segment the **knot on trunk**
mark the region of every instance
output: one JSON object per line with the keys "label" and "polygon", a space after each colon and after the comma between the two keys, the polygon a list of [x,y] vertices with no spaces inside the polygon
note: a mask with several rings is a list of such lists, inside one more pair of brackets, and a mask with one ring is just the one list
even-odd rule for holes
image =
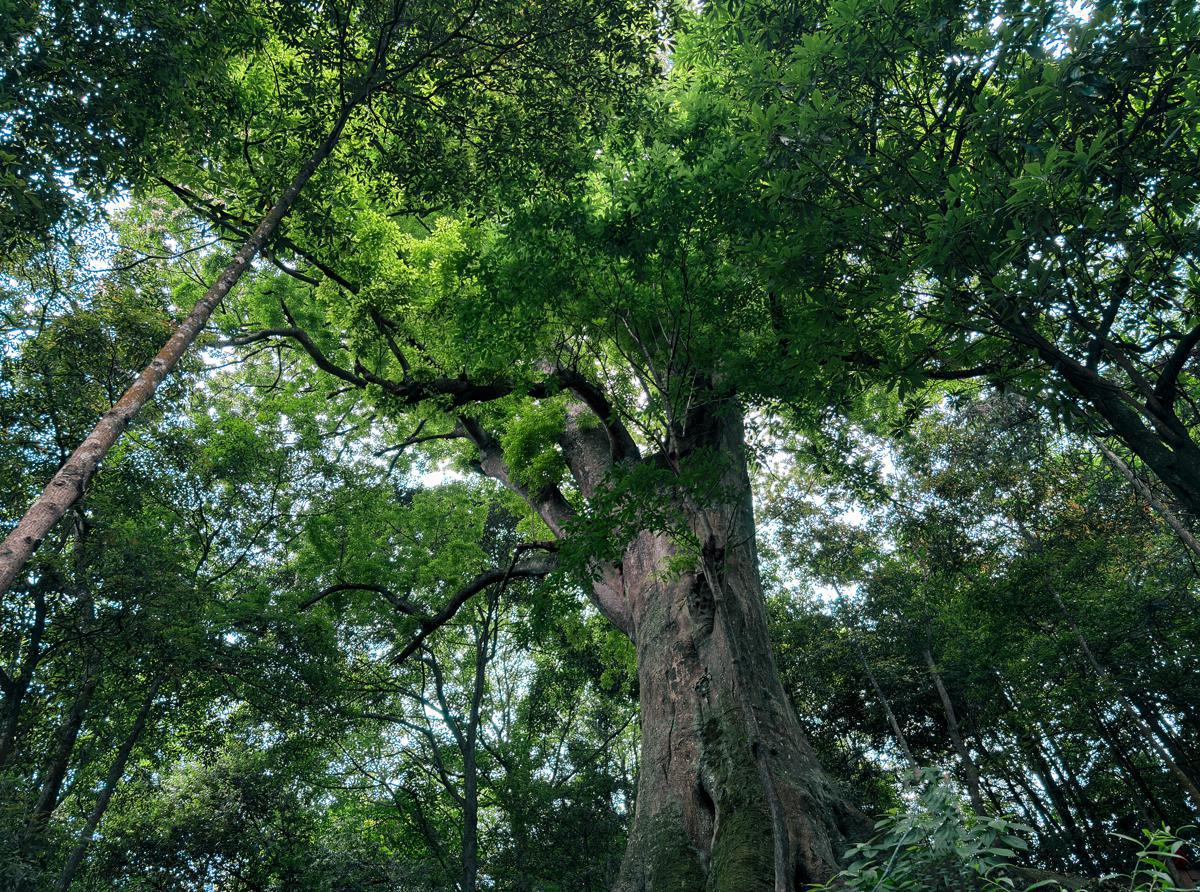
{"label": "knot on trunk", "polygon": [[718,596],[724,588],[725,547],[717,541],[715,536],[710,535],[704,542],[701,555],[702,563],[701,572],[697,573],[687,593],[688,612],[697,637],[706,637],[711,634],[715,623]]}
{"label": "knot on trunk", "polygon": [[697,574],[687,593],[688,614],[693,626],[693,632],[696,637],[706,637],[711,634],[715,623],[716,604],[709,584],[704,574]]}

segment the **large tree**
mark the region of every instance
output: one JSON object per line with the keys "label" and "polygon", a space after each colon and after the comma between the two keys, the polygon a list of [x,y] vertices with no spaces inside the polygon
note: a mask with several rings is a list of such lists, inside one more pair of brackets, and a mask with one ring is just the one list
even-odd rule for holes
{"label": "large tree", "polygon": [[[179,521],[197,531],[178,544],[181,567],[228,558],[230,573],[180,584],[191,596],[210,585],[236,615],[187,634],[211,644],[213,679],[236,669],[240,683],[214,710],[256,704],[207,766],[189,765],[175,781],[201,813],[264,766],[291,766],[296,786],[252,786],[201,850],[213,853],[216,874],[188,852],[168,870],[294,884],[326,816],[368,827],[379,798],[321,806],[303,800],[329,774],[315,763],[336,740],[343,761],[374,760],[366,788],[412,790],[400,810],[411,832],[379,834],[465,888],[482,883],[491,814],[511,817],[513,869],[533,883],[527,817],[553,786],[486,719],[511,708],[492,697],[499,624],[546,622],[507,603],[550,578],[556,598],[586,597],[587,616],[555,608],[565,633],[597,635],[616,664],[633,652],[641,731],[636,794],[612,783],[570,815],[603,818],[606,846],[631,814],[617,890],[791,888],[828,879],[866,821],[823,770],[794,710],[771,647],[755,511],[756,470],[780,445],[781,422],[814,430],[840,410],[902,415],[871,383],[899,383],[905,399],[931,379],[985,376],[1105,423],[1189,506],[1190,422],[1175,409],[1187,403],[1192,329],[1189,171],[1158,144],[1195,141],[1184,105],[1191,69],[1174,41],[1149,45],[1148,21],[1185,35],[1195,13],[1175,5],[1155,17],[1103,6],[1089,25],[1054,3],[1033,11],[847,0],[822,5],[718,4],[671,14],[634,3],[269,5],[247,10],[248,34],[212,68],[231,87],[200,144],[156,122],[130,145],[165,141],[152,176],[134,176],[133,214],[168,231],[117,271],[148,270],[146,294],[190,315],[139,379],[146,344],[114,355],[108,388],[82,408],[114,406],[79,452],[65,435],[35,475],[13,458],[23,492],[62,468],[0,556],[0,584],[14,579],[4,690],[6,749],[40,734],[42,773],[17,760],[33,809],[21,818],[22,863],[41,858],[67,802],[85,803],[61,875],[68,886],[171,679],[141,670],[138,699],[109,729],[112,755],[90,798],[64,785],[111,681],[95,623],[147,600],[105,581],[99,610],[83,565],[63,574],[49,552],[21,574],[30,553],[63,515],[79,522],[53,543],[63,555],[87,554],[87,512],[72,508],[119,435],[222,306],[204,364],[249,369],[233,386],[257,436],[303,443],[321,481],[291,486],[278,514],[248,528],[255,507],[213,529],[211,504],[267,481],[272,469],[219,429],[218,373],[180,427],[215,444],[198,457],[223,469]],[[1010,780],[1014,799],[1061,825],[1056,863],[1098,861],[1094,827],[1079,826],[1081,786],[1059,782],[1064,766],[1088,764],[1027,693],[970,659],[969,641],[984,639],[1020,656],[1025,643],[959,589],[984,600],[1004,583],[1055,612],[1052,628],[1068,681],[1097,708],[1088,725],[1163,804],[1195,798],[1191,743],[1111,668],[1107,642],[1077,616],[1076,598],[1128,585],[1121,565],[1052,573],[1081,535],[1077,513],[1022,491],[1021,538],[978,549],[956,524],[906,505],[947,481],[919,463],[920,449],[905,464],[927,484],[891,494],[897,509],[873,547],[851,534],[851,557],[815,576],[862,585],[860,608],[789,630],[787,677],[803,682],[817,652],[842,676],[829,702],[848,703],[890,753],[950,757],[976,810],[987,810]],[[1098,75],[1125,84],[1118,155],[1092,128],[1090,52]],[[241,829],[278,814],[314,818],[257,866]],[[71,666],[77,681],[28,699],[47,630],[81,642],[43,665]],[[142,855],[152,862],[207,824],[152,816]],[[44,324],[15,298],[10,355],[35,358]],[[839,756],[829,727],[845,727],[828,702],[814,707],[823,753]],[[1124,172],[1143,192],[1115,189],[1108,174],[1132,147],[1152,153]],[[996,762],[1010,750],[1036,769],[1043,792]],[[154,529],[157,515],[129,498],[129,524]],[[1173,676],[1184,664],[1148,657],[1146,677]],[[1179,789],[1145,768],[1147,751],[1169,770]],[[1089,392],[1069,360],[1110,384]],[[987,711],[974,702],[984,689],[1009,706]],[[986,503],[986,485],[974,478],[959,491]],[[29,713],[33,702],[54,702],[53,722]],[[283,666],[254,667],[277,644]],[[18,394],[22,414],[37,404],[29,387]],[[15,453],[50,445],[34,433]],[[1131,523],[1129,541],[1159,541]],[[372,860],[362,875],[395,876]],[[1009,517],[1004,498],[984,518]],[[1136,731],[1150,750],[1124,745]]]}
{"label": "large tree", "polygon": [[[240,308],[247,321],[230,332],[229,344],[242,347],[283,340],[307,354],[318,370],[361,392],[401,435],[396,448],[438,441],[463,441],[457,455],[520,498],[553,542],[530,542],[520,549],[549,548],[585,586],[596,609],[636,645],[643,752],[633,827],[619,886],[623,889],[690,887],[789,888],[831,876],[843,845],[864,826],[818,765],[780,683],[767,634],[750,485],[746,414],[788,390],[758,368],[758,343],[775,341],[761,281],[730,252],[723,218],[729,211],[712,171],[727,145],[708,136],[710,117],[701,104],[630,140],[612,139],[573,182],[574,198],[537,194],[503,215],[396,220],[367,196],[339,213],[345,232],[336,242],[354,247],[338,256],[314,233],[293,232],[297,268],[263,279]],[[512,562],[464,586],[442,612],[418,615],[418,637],[485,584],[504,577],[537,573],[544,564],[518,549]]]}
{"label": "large tree", "polygon": [[[416,622],[415,639],[396,654],[407,658],[470,598],[492,584],[547,572],[528,551],[548,548],[583,583],[600,613],[636,645],[644,753],[621,888],[772,886],[780,890],[831,876],[844,843],[864,826],[817,764],[778,678],[768,640],[756,547],[743,414],[777,392],[756,366],[753,336],[739,343],[727,337],[734,326],[753,324],[765,294],[752,268],[728,263],[721,220],[729,209],[708,199],[725,141],[708,142],[687,115],[671,115],[664,129],[609,141],[597,166],[594,120],[654,59],[627,27],[638,8],[598,5],[447,10],[401,3],[381,10],[268,10],[266,50],[243,63],[240,102],[215,131],[200,163],[183,156],[160,165],[161,186],[243,248],[223,271],[209,255],[215,286],[177,289],[176,299],[197,293],[195,308],[165,349],[64,467],[9,541],[4,566],[9,577],[78,497],[103,456],[265,246],[276,268],[256,270],[252,289],[230,310],[229,340],[242,346],[286,338],[305,350],[319,370],[362,392],[392,424],[412,419],[414,440],[465,439],[476,468],[520,497],[553,541],[523,543],[510,563],[467,582],[442,606],[397,602]],[[470,211],[429,213],[447,203]]]}

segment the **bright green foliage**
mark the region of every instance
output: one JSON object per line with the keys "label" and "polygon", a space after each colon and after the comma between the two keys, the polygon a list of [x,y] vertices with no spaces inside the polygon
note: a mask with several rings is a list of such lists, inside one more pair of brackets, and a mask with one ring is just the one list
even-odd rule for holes
{"label": "bright green foliage", "polygon": [[[433,610],[474,573],[508,560],[517,522],[510,499],[465,480],[417,487],[428,459],[376,460],[355,405],[312,386],[289,357],[271,352],[199,379],[191,368],[170,390],[169,410],[145,417],[93,484],[76,527],[40,555],[30,582],[2,613],[5,683],[30,664],[33,684],[17,702],[6,686],[3,705],[18,702],[17,748],[0,773],[5,807],[0,815],[0,872],[7,888],[52,889],[150,682],[163,684],[75,887],[193,889],[207,883],[275,889],[453,888],[461,790],[430,783],[425,769],[435,757],[462,762],[446,724],[402,692],[420,689],[436,701],[424,663],[392,667],[387,657],[417,626],[376,592],[344,590],[301,610],[324,586],[365,579]],[[615,804],[633,800],[629,643],[582,610],[577,589],[510,583],[488,675],[480,758],[484,870],[545,888],[605,890],[616,870],[627,817]],[[89,419],[161,337],[164,313],[153,304],[163,293],[122,288],[128,275],[151,276],[148,263],[125,273],[86,276],[63,255],[60,266],[28,282],[43,303],[27,305],[16,288],[6,308],[14,326],[4,379],[5,469],[14,483],[6,510],[19,510],[45,430],[65,440]],[[27,821],[64,715],[77,703],[89,664],[100,678],[67,762],[72,777],[44,834],[30,839]],[[470,609],[422,653],[445,667],[448,711],[459,714],[476,652],[475,615]],[[39,603],[46,608],[43,652],[31,646]],[[425,727],[437,746],[422,750],[414,727]],[[77,283],[103,282],[94,300]]]}
{"label": "bright green foliage", "polygon": [[565,461],[554,445],[564,426],[567,411],[562,403],[545,402],[515,416],[505,430],[502,442],[505,460],[510,467],[518,468],[518,482],[535,492],[559,485],[566,470]]}
{"label": "bright green foliage", "polygon": [[847,852],[848,867],[832,883],[820,888],[909,892],[951,892],[955,890],[1014,889],[1017,885],[1004,873],[1014,857],[1029,847],[1022,837],[1033,829],[1000,817],[979,817],[965,812],[937,769],[926,769],[908,777],[908,792],[914,798],[909,808],[895,809],[876,824],[876,835]]}

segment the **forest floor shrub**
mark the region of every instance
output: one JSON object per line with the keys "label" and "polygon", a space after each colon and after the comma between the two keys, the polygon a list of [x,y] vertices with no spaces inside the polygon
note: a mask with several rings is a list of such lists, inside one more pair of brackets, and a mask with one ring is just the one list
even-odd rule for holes
{"label": "forest floor shrub", "polygon": [[1014,863],[1030,847],[1025,837],[1035,829],[1001,816],[979,816],[964,805],[948,782],[948,776],[937,768],[922,768],[911,773],[906,781],[905,806],[894,808],[875,824],[876,835],[852,848],[846,855],[847,868],[827,884],[816,888],[822,892],[964,892],[968,890],[1011,890],[1015,892],[1061,892],[1083,889],[1101,892],[1180,892],[1193,888],[1175,873],[1192,827],[1144,829],[1140,840],[1120,834],[1112,834],[1136,847],[1135,860],[1128,874],[1109,874],[1089,881],[1065,877],[1047,877],[1030,883],[1026,872]]}

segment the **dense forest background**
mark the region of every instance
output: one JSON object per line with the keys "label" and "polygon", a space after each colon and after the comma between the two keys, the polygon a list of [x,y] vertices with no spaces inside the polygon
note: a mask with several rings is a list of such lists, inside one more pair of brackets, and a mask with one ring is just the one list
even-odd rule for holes
{"label": "dense forest background", "polygon": [[20,890],[716,890],[1021,888],[1124,873],[1120,888],[1190,889],[1191,830],[1200,809],[1200,440],[1200,266],[1200,8],[1185,2],[600,2],[14,1],[0,9],[0,391],[0,659],[0,888]]}

